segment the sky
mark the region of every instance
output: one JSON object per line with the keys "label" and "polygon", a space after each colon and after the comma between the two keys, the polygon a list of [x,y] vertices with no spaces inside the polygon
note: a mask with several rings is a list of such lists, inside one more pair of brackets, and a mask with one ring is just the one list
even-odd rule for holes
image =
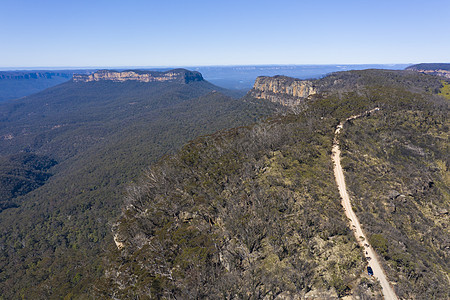
{"label": "sky", "polygon": [[160,67],[177,66],[296,64],[378,64],[434,62],[450,62],[450,0],[275,0],[271,1],[261,0],[126,0],[0,0],[0,68],[31,67],[106,67],[135,66]]}

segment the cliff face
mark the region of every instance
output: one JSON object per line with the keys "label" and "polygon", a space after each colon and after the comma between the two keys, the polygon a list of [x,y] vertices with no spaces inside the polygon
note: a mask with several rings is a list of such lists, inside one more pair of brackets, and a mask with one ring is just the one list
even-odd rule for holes
{"label": "cliff face", "polygon": [[422,73],[433,75],[441,76],[446,78],[450,78],[450,64],[446,63],[422,63],[424,64],[419,64],[410,66],[406,68],[406,70],[410,70]]}
{"label": "cliff face", "polygon": [[[0,103],[7,100],[17,99],[26,96],[36,93],[48,88],[65,82],[70,80],[74,72],[73,70],[63,70],[53,71],[37,70],[31,71],[26,70],[22,71],[0,71]],[[82,73],[84,70],[78,70],[77,73]]]}
{"label": "cliff face", "polygon": [[8,71],[6,72],[0,72],[0,80],[17,80],[38,79],[51,79],[55,77],[71,78],[71,74],[66,72],[19,72],[21,71],[13,72]]}
{"label": "cliff face", "polygon": [[78,74],[74,74],[73,79],[74,82],[82,82],[105,81],[122,82],[127,81],[150,82],[173,82],[186,83],[194,81],[202,81],[203,79],[202,75],[198,72],[193,72],[182,69],[176,69],[165,72],[143,71],[132,70],[119,72],[110,70],[101,70],[90,75]]}
{"label": "cliff face", "polygon": [[413,70],[422,73],[433,75],[441,76],[446,78],[450,78],[450,71],[448,70],[437,69],[435,70],[428,70],[416,69],[418,70]]}
{"label": "cliff face", "polygon": [[287,106],[294,106],[300,104],[305,99],[312,95],[317,93],[317,89],[314,85],[312,81],[295,79],[282,76],[269,77],[263,76],[259,76],[256,80],[252,90],[248,93],[253,97],[259,99],[264,99]]}

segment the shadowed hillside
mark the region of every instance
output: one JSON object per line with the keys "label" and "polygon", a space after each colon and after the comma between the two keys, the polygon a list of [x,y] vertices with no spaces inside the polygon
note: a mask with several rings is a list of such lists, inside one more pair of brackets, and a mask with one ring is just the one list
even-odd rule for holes
{"label": "shadowed hillside", "polygon": [[[109,222],[117,217],[123,194],[123,187],[131,182],[147,166],[162,156],[179,148],[190,139],[225,128],[251,123],[273,110],[270,105],[254,104],[231,98],[221,92],[228,92],[202,80],[193,82],[111,82],[107,81],[89,82],[68,82],[29,97],[0,105],[0,136],[7,137],[0,140],[0,154],[4,159],[24,152],[39,158],[44,156],[59,163],[48,169],[38,177],[31,177],[37,184],[29,185],[34,189],[24,189],[22,194],[16,193],[13,185],[6,186],[5,193],[14,197],[12,204],[0,214],[0,246],[2,259],[0,263],[0,289],[6,299],[25,297],[36,299],[59,299],[69,295],[80,295],[102,272],[100,255],[104,246],[112,243]],[[29,173],[29,169],[25,163],[17,167]],[[44,174],[46,181],[39,180]]]}

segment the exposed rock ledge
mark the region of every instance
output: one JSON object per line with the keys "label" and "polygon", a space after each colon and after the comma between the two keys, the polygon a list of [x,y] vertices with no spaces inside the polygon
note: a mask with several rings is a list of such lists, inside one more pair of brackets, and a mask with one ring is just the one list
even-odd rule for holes
{"label": "exposed rock ledge", "polygon": [[450,78],[450,63],[420,63],[422,64],[418,64],[407,67],[406,70],[410,70],[422,73],[440,76],[447,78]]}
{"label": "exposed rock ledge", "polygon": [[73,82],[82,82],[105,81],[122,82],[127,81],[150,82],[173,82],[186,83],[194,81],[203,81],[202,73],[190,71],[183,69],[176,69],[164,72],[129,70],[125,71],[101,70],[89,75],[81,74],[73,74]]}
{"label": "exposed rock ledge", "polygon": [[312,81],[295,79],[283,76],[268,77],[264,76],[259,76],[256,80],[252,90],[248,93],[253,97],[259,99],[264,99],[287,106],[294,106],[302,103],[304,99],[308,98],[308,97],[317,93],[317,89],[314,85]]}
{"label": "exposed rock ledge", "polygon": [[435,70],[429,70],[417,69],[413,71],[415,71],[426,74],[441,76],[446,78],[450,78],[450,71],[448,70],[437,69]]}

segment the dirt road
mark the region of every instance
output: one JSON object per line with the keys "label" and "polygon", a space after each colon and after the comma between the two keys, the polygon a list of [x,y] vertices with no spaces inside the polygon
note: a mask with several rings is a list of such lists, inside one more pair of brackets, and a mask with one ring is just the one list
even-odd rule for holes
{"label": "dirt road", "polygon": [[340,160],[340,152],[338,136],[343,127],[344,123],[349,120],[364,116],[378,110],[377,108],[360,115],[351,117],[337,126],[335,133],[335,139],[332,151],[332,159],[334,163],[334,174],[339,190],[346,216],[349,220],[350,226],[353,231],[356,238],[361,247],[363,248],[369,261],[369,265],[373,270],[374,275],[380,282],[382,288],[382,292],[385,299],[389,300],[393,299],[394,300],[398,299],[393,289],[389,283],[375,252],[370,245],[363,231],[362,230],[358,219],[352,208],[349,196],[346,189],[345,180]]}

